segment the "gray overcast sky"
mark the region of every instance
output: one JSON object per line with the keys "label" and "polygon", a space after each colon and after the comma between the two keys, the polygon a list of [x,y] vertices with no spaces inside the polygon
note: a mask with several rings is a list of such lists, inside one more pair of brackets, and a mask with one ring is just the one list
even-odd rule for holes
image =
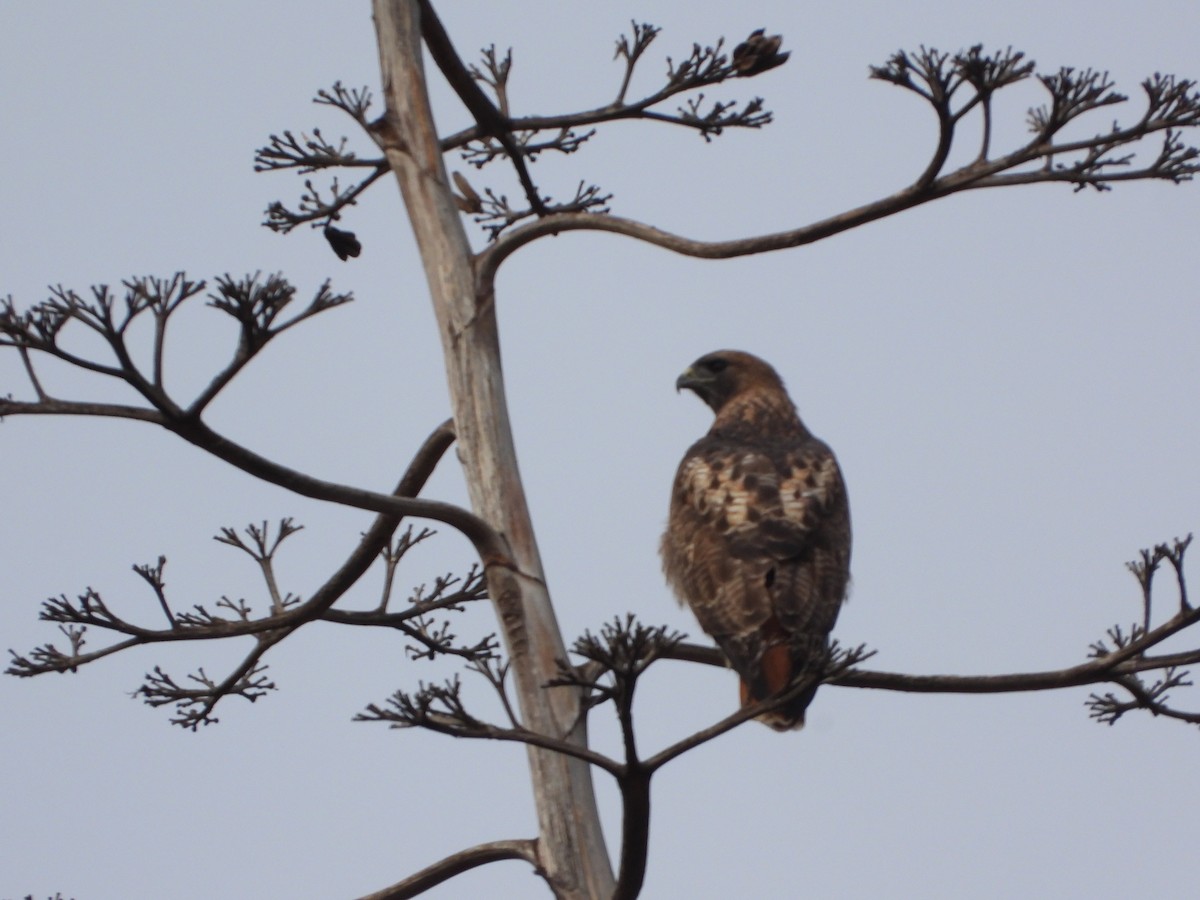
{"label": "gray overcast sky", "polygon": [[[507,264],[498,283],[508,382],[524,472],[561,621],[568,638],[626,611],[696,633],[663,584],[656,552],[672,472],[685,447],[709,426],[705,408],[671,389],[677,372],[700,353],[726,345],[758,352],[781,370],[809,425],[837,449],[848,479],[855,525],[854,592],[836,636],[880,650],[871,667],[919,673],[997,673],[1074,665],[1108,626],[1138,616],[1138,588],[1122,566],[1141,548],[1200,527],[1196,458],[1200,323],[1194,260],[1200,232],[1198,185],[1124,184],[1104,195],[1047,185],[961,195],[798,251],[722,263],[687,260],[613,236],[575,234],[535,243]],[[57,282],[79,289],[137,274],[283,272],[307,295],[326,278],[358,298],[275,343],[211,411],[211,424],[260,452],[323,477],[385,489],[447,408],[439,350],[422,275],[394,185],[382,181],[346,220],[365,243],[361,260],[341,264],[314,231],[279,237],[257,225],[271,199],[295,200],[298,178],[251,173],[251,155],[270,132],[318,127],[371,150],[347,119],[308,100],[332,81],[377,86],[378,72],[368,3],[204,3],[0,4],[2,292],[26,306]],[[227,701],[219,724],[193,736],[127,696],[148,669],[224,671],[246,648],[203,645],[122,654],[66,678],[2,679],[5,817],[0,830],[0,897],[161,898],[358,896],[471,843],[534,833],[522,751],[349,723],[361,706],[448,670],[406,661],[396,639],[326,626],[302,631],[268,658],[280,691],[255,705]],[[1195,891],[1190,811],[1198,805],[1195,729],[1136,715],[1109,729],[1088,721],[1084,689],[1032,696],[912,696],[823,688],[804,732],[780,736],[754,723],[671,764],[657,779],[646,897],[804,896],[838,898],[1184,897]],[[1049,72],[1065,65],[1107,69],[1137,110],[1138,81],[1155,70],[1200,77],[1200,4],[919,2],[895,4],[555,3],[443,3],[443,17],[461,52],[513,45],[512,103],[517,113],[561,112],[607,102],[620,79],[611,48],[632,17],[664,26],[634,87],[653,88],[667,56],[765,25],[794,52],[786,67],[713,96],[764,96],[776,124],[714,141],[648,123],[607,128],[578,154],[538,164],[545,189],[563,194],[584,178],[614,192],[613,210],[700,238],[736,237],[806,223],[894,191],[917,176],[932,149],[932,115],[914,98],[865,74],[899,47],[1015,46]],[[128,566],[168,555],[168,587],[179,608],[237,595],[263,603],[249,560],[208,539],[222,526],[292,515],[307,526],[280,552],[283,587],[304,597],[338,564],[370,517],[303,500],[223,467],[167,435],[133,423],[28,419],[3,422],[2,645],[24,651],[60,636],[35,618],[43,597],[95,588],[117,607],[154,623],[157,604]],[[737,695],[730,674],[667,663],[646,683],[638,710],[643,746],[658,747],[727,714]],[[169,346],[170,385],[186,397],[232,348],[231,329],[199,304],[178,321]],[[430,897],[542,897],[526,867],[508,862],[459,878]],[[414,584],[469,563],[468,547],[449,535],[416,551],[401,576]],[[1021,140],[1025,108],[1041,99],[1029,84],[1002,107],[999,143]],[[50,390],[74,398],[112,395],[94,379],[47,367]],[[452,457],[429,485],[429,497],[463,499]],[[0,353],[0,393],[29,396],[16,361]],[[467,120],[439,83],[436,110],[444,133]],[[618,813],[610,786],[598,775],[614,848]],[[601,712],[594,725],[598,747],[612,747],[615,733]],[[466,631],[492,629],[481,609]],[[368,604],[378,577],[355,594]]]}

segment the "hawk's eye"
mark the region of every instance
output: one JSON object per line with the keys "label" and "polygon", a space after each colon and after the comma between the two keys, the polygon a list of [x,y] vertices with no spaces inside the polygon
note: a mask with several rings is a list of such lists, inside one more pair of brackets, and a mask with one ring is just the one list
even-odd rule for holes
{"label": "hawk's eye", "polygon": [[728,365],[728,361],[723,359],[718,358],[707,361],[703,364],[704,368],[713,373],[718,373],[726,369]]}

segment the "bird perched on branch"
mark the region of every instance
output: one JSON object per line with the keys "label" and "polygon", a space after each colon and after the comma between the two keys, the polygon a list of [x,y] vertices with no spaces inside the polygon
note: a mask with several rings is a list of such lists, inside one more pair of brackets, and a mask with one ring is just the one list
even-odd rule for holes
{"label": "bird perched on branch", "polygon": [[[741,678],[741,704],[764,700],[799,685],[805,675],[819,676],[828,654],[828,638],[845,597],[849,579],[851,536],[847,494],[834,453],[804,426],[777,372],[763,360],[744,352],[724,350],[702,356],[678,378],[676,388],[693,390],[716,414],[712,428],[685,453],[674,482],[668,523],[661,545],[664,573],[681,601],[690,607],[704,631],[714,639]],[[780,707],[758,718],[778,731],[800,728],[817,686],[812,683]]]}

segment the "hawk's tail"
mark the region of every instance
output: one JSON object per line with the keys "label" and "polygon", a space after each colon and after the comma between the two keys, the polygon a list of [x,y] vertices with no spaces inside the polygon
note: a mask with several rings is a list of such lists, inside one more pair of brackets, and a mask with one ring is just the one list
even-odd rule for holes
{"label": "hawk's tail", "polygon": [[815,683],[803,684],[819,675],[822,662],[827,652],[827,640],[823,637],[794,635],[786,642],[772,642],[762,649],[756,659],[727,652],[731,662],[741,677],[740,692],[741,704],[745,706],[791,691],[799,690],[781,706],[756,718],[777,731],[795,730],[804,727],[806,710],[812,701],[819,685]]}

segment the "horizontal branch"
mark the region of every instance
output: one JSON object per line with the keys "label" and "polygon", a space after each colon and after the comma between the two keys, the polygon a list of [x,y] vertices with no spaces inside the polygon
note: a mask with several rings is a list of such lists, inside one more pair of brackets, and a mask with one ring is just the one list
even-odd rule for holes
{"label": "horizontal branch", "polygon": [[[1148,657],[1114,664],[1104,658],[1061,669],[997,675],[925,675],[856,669],[830,679],[828,683],[837,686],[917,693],[951,693],[974,694],[1020,692],[1062,689],[1118,680],[1122,676],[1144,671],[1200,662],[1200,650],[1160,657]],[[724,668],[729,666],[718,648],[689,644],[681,644],[668,654],[673,659]]]}
{"label": "horizontal branch", "polygon": [[440,599],[429,601],[422,600],[414,601],[411,606],[399,612],[380,610],[346,610],[330,609],[323,614],[322,620],[330,623],[362,627],[373,627],[396,628],[414,618],[441,610],[459,611],[464,603],[487,598],[485,586],[481,580],[477,589],[460,591]]}
{"label": "horizontal branch", "polygon": [[72,415],[123,418],[148,422],[166,427],[166,417],[156,410],[119,404],[67,401],[51,398],[34,401],[20,401],[0,397],[0,419],[6,416],[25,415]]}
{"label": "horizontal branch", "polygon": [[[1046,182],[1078,182],[1080,177],[1057,171],[1024,172],[1002,175],[991,165],[969,167],[938,179],[926,187],[910,186],[881,199],[798,228],[749,237],[718,241],[705,241],[678,234],[629,218],[608,214],[568,213],[546,217],[515,228],[498,239],[478,255],[477,277],[481,292],[490,293],[498,267],[519,248],[540,238],[575,231],[596,231],[623,235],[681,255],[704,259],[727,259],[776,251],[807,245],[940,198],[969,189]],[[1147,177],[1144,172],[1106,175],[1108,181]]]}
{"label": "horizontal branch", "polygon": [[963,676],[955,675],[918,675],[873,671],[852,671],[830,681],[833,685],[917,693],[955,693],[974,694],[1020,692],[1063,689],[1114,680],[1120,670],[1090,662],[1064,669],[1011,674]]}
{"label": "horizontal branch", "polygon": [[[1200,662],[1200,649],[1155,657],[1142,656],[1146,650],[1200,621],[1200,609],[1179,614],[1142,637],[1111,653],[1077,665],[1060,669],[996,675],[922,675],[854,669],[830,678],[827,683],[838,686],[917,693],[952,693],[973,694],[1023,692],[1062,689],[1108,682],[1118,682],[1121,678],[1141,672]],[[661,655],[668,658],[724,668],[729,666],[718,648],[680,642]]]}
{"label": "horizontal branch", "polygon": [[557,215],[534,221],[513,229],[478,255],[477,276],[481,291],[490,290],[500,264],[521,247],[543,237],[574,231],[599,231],[623,235],[682,255],[705,259],[724,259],[775,251],[809,244],[904,210],[945,194],[931,194],[932,188],[921,193],[909,188],[882,199],[800,228],[751,237],[720,241],[704,241],[676,234],[639,221],[619,216],[578,213]]}

